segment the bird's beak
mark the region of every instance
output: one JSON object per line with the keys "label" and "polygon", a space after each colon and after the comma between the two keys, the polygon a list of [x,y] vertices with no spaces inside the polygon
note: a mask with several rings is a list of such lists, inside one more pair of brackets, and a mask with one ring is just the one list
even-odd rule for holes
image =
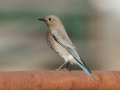
{"label": "bird's beak", "polygon": [[41,19],[39,19],[37,20],[45,21],[42,17]]}

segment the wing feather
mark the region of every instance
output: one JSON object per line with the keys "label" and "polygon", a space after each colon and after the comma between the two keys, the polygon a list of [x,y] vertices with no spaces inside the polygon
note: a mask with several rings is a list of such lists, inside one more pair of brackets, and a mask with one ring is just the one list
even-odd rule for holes
{"label": "wing feather", "polygon": [[[58,32],[58,30],[52,30],[52,34],[55,40],[68,51],[79,64],[82,69],[95,81],[94,77],[93,77],[91,72],[88,67],[87,67],[83,61],[80,57],[75,47],[72,43],[70,39],[68,38],[70,37],[66,37],[67,34],[66,33],[62,34],[61,32]],[[58,33],[59,33],[59,34],[58,35]],[[66,35],[65,36],[65,34],[66,34]]]}
{"label": "wing feather", "polygon": [[59,30],[52,30],[52,33],[56,41],[60,44],[62,45],[60,46],[63,46],[75,59],[75,61],[76,59],[78,63],[79,62],[81,64],[86,66],[87,67],[80,57],[75,47],[72,43],[70,39],[65,36],[63,36],[65,35],[60,32],[57,31]]}

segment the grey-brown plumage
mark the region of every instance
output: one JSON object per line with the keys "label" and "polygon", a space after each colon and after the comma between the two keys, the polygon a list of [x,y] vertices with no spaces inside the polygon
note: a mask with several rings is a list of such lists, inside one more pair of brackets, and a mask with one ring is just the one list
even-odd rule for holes
{"label": "grey-brown plumage", "polygon": [[62,57],[64,58],[65,62],[65,63],[60,66],[59,69],[61,69],[63,65],[65,65],[67,63],[66,67],[70,64],[68,63],[73,64],[75,64],[79,66],[93,79],[94,79],[92,75],[92,74],[88,68],[82,60],[79,55],[76,49],[76,48],[71,41],[68,36],[62,23],[60,19],[56,16],[52,15],[49,15],[41,19],[37,19],[40,20],[44,21],[47,24],[48,28],[47,36],[46,38],[47,42],[50,47],[51,48],[58,54]]}

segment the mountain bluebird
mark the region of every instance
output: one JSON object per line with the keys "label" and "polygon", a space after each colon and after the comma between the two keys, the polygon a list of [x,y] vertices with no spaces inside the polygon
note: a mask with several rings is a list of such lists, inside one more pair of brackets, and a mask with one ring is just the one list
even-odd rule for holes
{"label": "mountain bluebird", "polygon": [[68,65],[71,64],[75,64],[79,66],[94,80],[95,80],[92,75],[92,74],[88,68],[82,60],[78,53],[76,48],[71,41],[68,36],[62,23],[60,19],[56,16],[52,15],[49,15],[41,19],[37,19],[40,20],[44,21],[47,24],[48,28],[47,36],[46,38],[48,46],[52,49],[63,58],[64,58],[65,62],[66,63],[64,63],[58,68],[59,70],[66,64],[66,69]]}

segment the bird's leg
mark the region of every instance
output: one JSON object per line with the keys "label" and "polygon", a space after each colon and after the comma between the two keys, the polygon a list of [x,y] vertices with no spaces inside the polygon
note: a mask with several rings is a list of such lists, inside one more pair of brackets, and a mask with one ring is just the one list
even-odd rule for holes
{"label": "bird's leg", "polygon": [[69,69],[67,69],[67,68],[70,63],[68,62],[64,69],[65,71],[69,71]]}
{"label": "bird's leg", "polygon": [[58,69],[55,70],[66,70],[64,69],[60,69],[68,62],[63,63]]}
{"label": "bird's leg", "polygon": [[68,62],[65,68],[67,68],[70,63]]}
{"label": "bird's leg", "polygon": [[58,69],[60,69],[68,62],[66,62],[62,64]]}
{"label": "bird's leg", "polygon": [[[68,64],[69,66],[69,61],[68,63],[66,62],[64,63],[57,69],[55,70],[67,71],[69,71],[69,69],[67,69]],[[67,63],[66,67],[64,69],[60,69],[66,64]]]}

